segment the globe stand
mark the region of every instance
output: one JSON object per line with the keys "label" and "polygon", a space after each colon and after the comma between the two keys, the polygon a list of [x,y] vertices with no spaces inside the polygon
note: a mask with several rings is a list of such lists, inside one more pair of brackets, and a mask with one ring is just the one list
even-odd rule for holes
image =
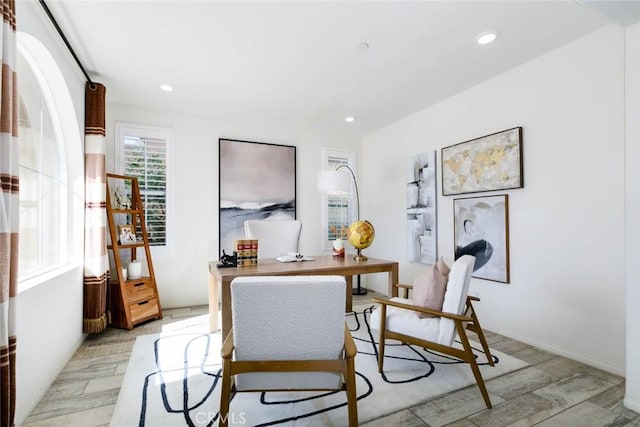
{"label": "globe stand", "polygon": [[361,253],[361,249],[357,249],[357,253],[354,257],[353,259],[358,262],[365,261],[369,260],[368,259],[365,255]]}

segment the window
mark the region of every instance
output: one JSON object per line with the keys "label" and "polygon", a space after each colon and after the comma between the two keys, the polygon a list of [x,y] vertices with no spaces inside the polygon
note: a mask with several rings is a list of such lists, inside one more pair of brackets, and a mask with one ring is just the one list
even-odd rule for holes
{"label": "window", "polygon": [[20,234],[18,291],[23,292],[73,268],[81,267],[83,262],[84,212],[84,160],[81,129],[70,92],[61,71],[53,57],[44,45],[32,35],[18,31],[17,36],[16,68],[18,73],[18,111],[20,171]]}
{"label": "window", "polygon": [[68,252],[60,249],[67,247],[67,222],[63,220],[67,215],[67,179],[64,148],[61,136],[59,120],[47,94],[46,84],[33,64],[28,63],[24,55],[28,55],[22,48],[17,56],[19,107],[18,113],[20,200],[19,280],[27,279],[54,269],[66,263]]}
{"label": "window", "polygon": [[[348,197],[344,197],[328,195],[323,196],[323,209],[324,239],[324,249],[330,249],[332,241],[341,236],[346,239],[346,230],[349,225],[356,220],[356,197],[354,183],[352,183],[352,188]],[[349,151],[330,149],[323,149],[323,170],[333,170],[342,165],[347,165],[355,172],[355,152]]]}
{"label": "window", "polygon": [[138,178],[148,237],[150,246],[158,248],[167,248],[169,244],[168,217],[168,212],[170,196],[169,185],[169,150],[172,133],[170,129],[120,123],[116,123],[117,132],[119,140],[118,149],[119,170],[124,175]]}

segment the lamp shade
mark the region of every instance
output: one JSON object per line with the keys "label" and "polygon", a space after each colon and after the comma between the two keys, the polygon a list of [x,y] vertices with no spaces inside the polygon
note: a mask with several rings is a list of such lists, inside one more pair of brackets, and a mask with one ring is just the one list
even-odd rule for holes
{"label": "lamp shade", "polygon": [[347,196],[349,193],[351,185],[349,174],[341,172],[338,170],[329,170],[325,171],[321,171],[318,175],[318,179],[317,183],[319,192],[326,194],[337,196]]}

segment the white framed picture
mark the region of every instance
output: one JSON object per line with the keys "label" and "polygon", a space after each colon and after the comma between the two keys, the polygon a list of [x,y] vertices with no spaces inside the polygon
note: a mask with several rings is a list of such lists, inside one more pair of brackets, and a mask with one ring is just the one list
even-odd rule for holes
{"label": "white framed picture", "polygon": [[500,195],[454,199],[454,231],[455,255],[456,259],[463,255],[471,255],[476,258],[473,277],[505,283],[509,283],[509,244],[508,221],[508,194]]}
{"label": "white framed picture", "polygon": [[119,225],[118,228],[120,240],[120,245],[133,244],[137,243],[136,236],[134,227],[130,224],[126,224],[122,225]]}

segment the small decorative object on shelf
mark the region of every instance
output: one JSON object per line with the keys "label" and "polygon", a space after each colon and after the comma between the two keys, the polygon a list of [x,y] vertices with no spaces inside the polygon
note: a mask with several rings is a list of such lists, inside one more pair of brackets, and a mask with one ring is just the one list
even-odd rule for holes
{"label": "small decorative object on shelf", "polygon": [[120,242],[121,245],[133,244],[137,243],[134,227],[130,224],[126,224],[124,225],[120,225],[118,226]]}
{"label": "small decorative object on shelf", "polygon": [[142,265],[139,261],[134,260],[130,262],[129,262],[127,270],[128,270],[128,273],[129,279],[133,280],[134,279],[138,279],[142,277]]}
{"label": "small decorative object on shelf", "polygon": [[116,188],[114,193],[115,201],[115,209],[127,210],[131,209],[131,202],[129,198],[125,195],[122,195],[119,190],[119,188]]}
{"label": "small decorative object on shelf", "polygon": [[127,268],[122,267],[124,268],[121,269],[122,275],[123,280],[128,280],[128,273]]}

